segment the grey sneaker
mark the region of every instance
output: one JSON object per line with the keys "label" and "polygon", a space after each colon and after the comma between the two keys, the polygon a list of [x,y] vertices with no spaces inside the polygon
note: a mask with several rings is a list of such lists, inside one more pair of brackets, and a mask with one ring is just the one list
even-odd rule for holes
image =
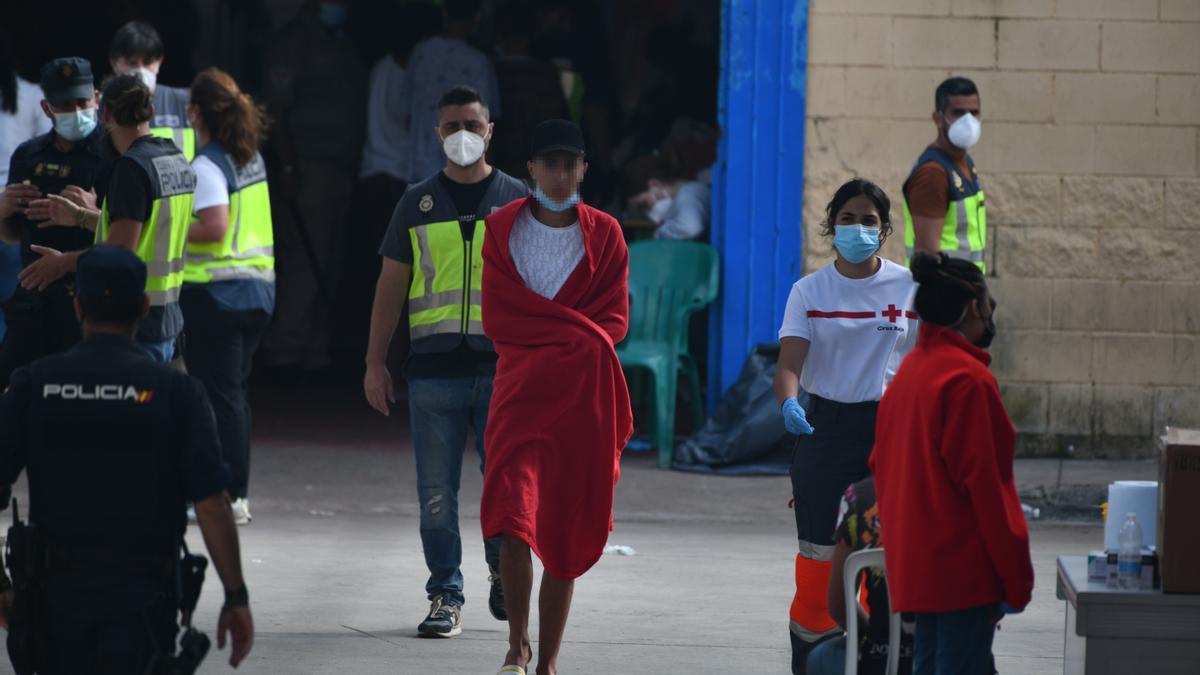
{"label": "grey sneaker", "polygon": [[419,634],[424,637],[443,638],[450,638],[462,634],[461,619],[461,608],[455,605],[445,604],[443,595],[434,596],[428,615],[418,628]]}

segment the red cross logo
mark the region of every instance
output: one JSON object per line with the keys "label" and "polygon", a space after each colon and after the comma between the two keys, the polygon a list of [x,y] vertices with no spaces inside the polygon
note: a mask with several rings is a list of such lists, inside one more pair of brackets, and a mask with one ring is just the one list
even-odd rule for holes
{"label": "red cross logo", "polygon": [[895,324],[898,318],[904,315],[904,311],[897,308],[894,304],[890,304],[887,310],[882,312],[882,316],[889,319],[890,323]]}

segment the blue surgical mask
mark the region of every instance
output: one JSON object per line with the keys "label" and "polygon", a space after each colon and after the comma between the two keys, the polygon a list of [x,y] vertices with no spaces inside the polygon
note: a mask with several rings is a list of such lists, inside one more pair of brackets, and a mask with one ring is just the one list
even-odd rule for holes
{"label": "blue surgical mask", "polygon": [[564,200],[555,200],[549,197],[540,187],[535,188],[534,195],[539,204],[548,209],[555,212],[564,212],[579,203],[580,197],[578,192],[573,192],[571,196]]}
{"label": "blue surgical mask", "polygon": [[80,141],[90,135],[97,125],[95,108],[89,108],[76,111],[63,113],[53,113],[54,119],[54,131],[65,140],[75,142]]}
{"label": "blue surgical mask", "polygon": [[835,230],[834,245],[846,261],[853,264],[861,263],[867,260],[880,248],[880,228],[865,226],[861,224],[852,224],[850,225],[836,225]]}
{"label": "blue surgical mask", "polygon": [[348,19],[349,11],[347,6],[338,3],[322,2],[319,6],[319,20],[326,26],[332,28],[339,28],[345,25]]}

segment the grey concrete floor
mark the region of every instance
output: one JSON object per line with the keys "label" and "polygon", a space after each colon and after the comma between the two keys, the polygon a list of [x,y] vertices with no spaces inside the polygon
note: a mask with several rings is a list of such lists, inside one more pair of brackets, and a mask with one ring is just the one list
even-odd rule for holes
{"label": "grey concrete floor", "polygon": [[[426,606],[411,454],[402,448],[265,445],[256,450],[254,523],[241,529],[244,558],[258,631],[254,652],[241,671],[267,673],[492,673],[501,665],[507,631],[486,612],[487,583],[476,511],[481,481],[476,471],[464,471],[462,527],[467,543],[464,564],[468,596],[462,637],[443,642],[413,637]],[[725,478],[656,471],[647,456],[627,457],[617,500],[616,528],[610,542],[634,547],[636,556],[607,556],[580,581],[560,663],[561,673],[788,673],[787,611],[791,595],[794,528],[788,508],[789,482],[783,477]],[[1085,552],[1101,541],[1100,527],[1035,523],[1033,532],[1037,588],[1031,609],[1004,622],[995,647],[1001,673],[1062,673],[1063,606],[1054,597],[1054,556]],[[208,587],[198,616],[203,628],[212,629],[219,603],[218,584]],[[229,667],[213,655],[201,672],[227,672]]]}
{"label": "grey concrete floor", "polygon": [[[506,648],[506,625],[492,619],[486,610],[487,574],[479,541],[478,507],[481,481],[472,452],[467,455],[461,498],[467,599],[463,636],[448,641],[416,639],[415,627],[428,607],[423,588],[426,576],[418,532],[415,474],[403,413],[388,420],[368,412],[349,395],[340,405],[303,397],[261,404],[252,478],[253,523],[239,531],[257,631],[253,652],[238,673],[300,673],[493,674],[499,667]],[[559,668],[563,674],[687,674],[743,672],[786,674],[789,670],[787,614],[791,596],[795,536],[787,477],[720,477],[657,471],[648,455],[628,455],[616,500],[616,527],[609,542],[634,547],[635,556],[607,556],[579,582]],[[1086,524],[1033,523],[1033,552],[1037,583],[1033,603],[1025,614],[1004,620],[995,645],[1000,672],[1028,675],[1061,673],[1064,609],[1054,596],[1055,556],[1085,553],[1102,542],[1099,520]],[[215,625],[222,594],[214,574],[206,586],[196,621],[214,640],[214,648],[200,673],[230,673],[225,654],[215,650]],[[1069,464],[1065,473],[1089,484],[1143,476],[1145,464]],[[1022,491],[1077,479],[1059,480],[1059,466],[1046,462],[1017,464]],[[202,550],[198,532],[189,531],[189,545]]]}

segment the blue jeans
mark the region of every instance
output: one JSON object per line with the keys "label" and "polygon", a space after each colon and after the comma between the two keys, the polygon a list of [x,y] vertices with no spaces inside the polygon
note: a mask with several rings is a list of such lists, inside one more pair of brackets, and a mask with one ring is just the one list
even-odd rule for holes
{"label": "blue jeans", "polygon": [[844,635],[821,642],[807,656],[807,675],[843,675],[845,669],[846,647],[846,638]]}
{"label": "blue jeans", "polygon": [[[429,598],[442,595],[446,604],[462,606],[464,581],[461,571],[462,545],[458,520],[458,499],[465,447],[469,428],[474,431],[481,472],[485,458],[484,437],[492,391],[492,376],[411,379],[408,383],[410,413],[420,504],[420,530],[426,563],[430,573],[426,588]],[[489,566],[499,569],[500,538],[485,541],[485,558]]]}
{"label": "blue jeans", "polygon": [[913,675],[991,675],[995,673],[992,646],[996,630],[996,620],[1002,613],[996,604],[972,609],[940,613],[916,613]]}
{"label": "blue jeans", "polygon": [[176,340],[174,338],[164,341],[148,341],[138,340],[137,344],[147,351],[154,360],[163,364],[170,364],[175,356]]}

